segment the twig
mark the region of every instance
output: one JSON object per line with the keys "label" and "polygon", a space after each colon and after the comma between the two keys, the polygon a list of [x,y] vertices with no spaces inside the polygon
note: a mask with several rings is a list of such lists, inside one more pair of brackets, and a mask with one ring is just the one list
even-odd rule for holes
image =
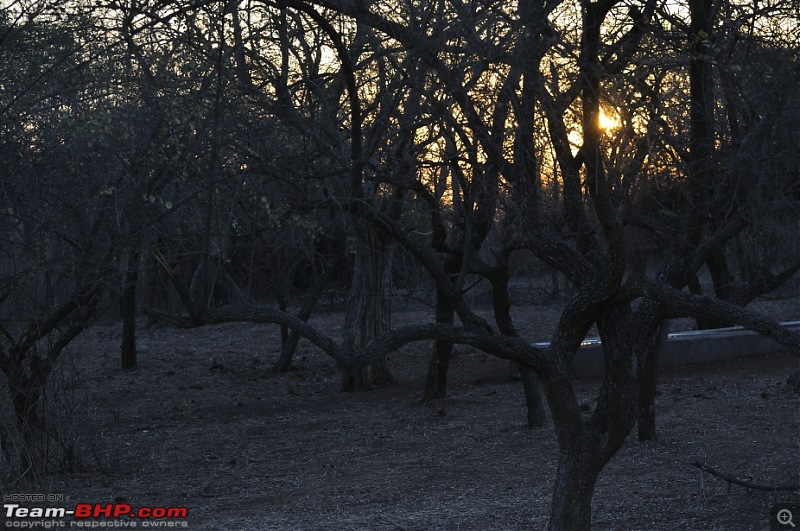
{"label": "twig", "polygon": [[729,485],[734,484],[742,486],[749,489],[772,492],[779,491],[800,491],[800,484],[774,485],[766,485],[758,484],[748,480],[741,479],[721,473],[697,460],[692,458],[689,463],[694,466],[712,475],[720,478],[726,481]]}
{"label": "twig", "polygon": [[707,505],[706,498],[705,479],[704,481],[705,476],[702,470],[701,469],[700,476],[700,480],[702,496],[702,501],[704,513],[707,515],[708,510]]}

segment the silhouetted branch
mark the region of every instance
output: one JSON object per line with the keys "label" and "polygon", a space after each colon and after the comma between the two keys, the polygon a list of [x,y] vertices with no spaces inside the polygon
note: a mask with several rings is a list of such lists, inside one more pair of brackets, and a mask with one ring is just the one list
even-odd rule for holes
{"label": "silhouetted branch", "polygon": [[798,260],[780,272],[776,274],[767,271],[750,280],[745,284],[737,288],[731,296],[731,301],[743,305],[750,303],[756,297],[772,291],[780,287],[785,283],[800,270],[800,260]]}
{"label": "silhouetted branch", "polygon": [[364,351],[353,356],[352,363],[359,366],[367,365],[412,342],[423,340],[437,339],[471,346],[497,357],[517,362],[533,369],[540,374],[552,373],[554,365],[546,350],[538,348],[519,338],[509,336],[488,334],[480,330],[453,327],[448,325],[425,324],[427,325],[414,325],[395,329],[371,341]]}
{"label": "silhouetted branch", "polygon": [[152,308],[146,308],[145,311],[148,316],[180,328],[194,328],[206,325],[234,322],[245,322],[279,324],[287,326],[306,338],[330,356],[341,366],[350,368],[351,364],[350,358],[338,344],[301,319],[287,312],[265,306],[252,306],[243,308],[228,308],[208,310],[196,317],[172,315]]}
{"label": "silhouetted branch", "polygon": [[[192,318],[196,320],[199,318],[199,313],[189,293],[185,287],[177,277],[173,269],[160,251],[157,251],[154,255],[154,257],[158,263],[162,266],[176,291],[180,299]],[[168,317],[165,313],[162,319],[166,321],[169,321]],[[173,322],[172,325],[179,326],[178,324]]]}
{"label": "silhouetted branch", "polygon": [[657,300],[663,303],[666,309],[668,318],[691,316],[696,317],[708,317],[732,322],[770,338],[788,349],[791,353],[800,356],[800,333],[794,332],[782,326],[776,321],[759,315],[752,311],[732,303],[713,297],[694,295],[690,293],[672,288],[663,284],[647,283],[634,286],[631,292],[639,295]]}

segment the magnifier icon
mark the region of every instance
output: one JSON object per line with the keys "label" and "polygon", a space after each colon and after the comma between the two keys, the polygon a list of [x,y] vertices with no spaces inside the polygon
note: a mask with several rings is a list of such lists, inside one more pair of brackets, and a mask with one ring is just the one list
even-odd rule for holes
{"label": "magnifier icon", "polygon": [[788,525],[793,528],[796,526],[793,522],[793,516],[792,512],[788,509],[784,508],[777,512],[777,520],[779,524],[784,525]]}

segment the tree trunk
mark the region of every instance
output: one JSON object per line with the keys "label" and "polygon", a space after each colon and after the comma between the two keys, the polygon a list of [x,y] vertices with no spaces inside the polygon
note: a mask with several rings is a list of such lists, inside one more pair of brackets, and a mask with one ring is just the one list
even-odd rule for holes
{"label": "tree trunk", "polygon": [[[733,288],[734,279],[730,271],[724,249],[715,248],[710,254],[706,262],[712,281],[714,291],[717,298],[728,301],[731,299]],[[710,329],[734,326],[734,323],[719,319],[704,319],[704,329]]]}
{"label": "tree trunk", "polygon": [[40,424],[39,413],[39,400],[41,393],[41,386],[36,383],[34,379],[24,374],[24,369],[20,369],[13,371],[9,380],[9,388],[12,399],[15,415],[18,427],[23,434],[32,432],[33,428]]}
{"label": "tree trunk", "polygon": [[599,471],[589,453],[578,448],[561,454],[552,499],[550,520],[547,528],[551,531],[576,531],[589,530],[591,526],[591,504],[594,490]]}
{"label": "tree trunk", "polygon": [[300,335],[291,330],[286,341],[282,342],[280,355],[273,365],[272,370],[273,373],[278,373],[287,372],[291,367],[293,357],[300,339]]}
{"label": "tree trunk", "polygon": [[[423,403],[446,398],[447,375],[452,354],[453,346],[452,342],[436,338],[434,345],[434,351],[429,366],[423,396]],[[450,295],[437,287],[435,313],[436,323],[450,325],[454,324],[455,306]],[[443,266],[446,273],[454,283],[461,268],[463,260],[459,257],[451,256],[445,259]]]}
{"label": "tree trunk", "polygon": [[[498,253],[496,257],[498,265],[488,271],[489,280],[492,285],[493,306],[496,324],[503,335],[514,337],[519,337],[513,323],[510,311],[511,304],[508,287],[510,277],[507,256]],[[545,410],[535,373],[528,368],[520,365],[519,370],[523,384],[527,413],[528,428],[538,428],[545,427],[547,423]]]}
{"label": "tree trunk", "polygon": [[638,440],[643,442],[655,439],[657,435],[656,426],[655,401],[657,388],[660,353],[667,339],[668,333],[668,323],[664,320],[658,328],[657,336],[650,345],[650,352],[644,353],[641,368],[639,388],[639,408],[637,424]]}
{"label": "tree trunk", "polygon": [[37,439],[36,434],[43,427],[40,415],[40,403],[42,384],[36,377],[28,375],[23,367],[19,366],[8,371],[8,384],[18,430],[20,435],[21,442],[18,453],[18,464],[20,473],[24,476],[37,473],[43,471],[46,464],[41,458],[42,446]]}
{"label": "tree trunk", "polygon": [[[631,337],[621,332],[647,323],[655,314],[647,312],[633,317],[629,307],[620,306],[604,312],[596,322],[602,340],[606,371],[595,408],[590,419],[584,420],[572,390],[564,389],[564,384],[552,379],[546,383],[560,451],[558,469],[554,487],[549,530],[588,530],[591,526],[591,502],[597,478],[600,472],[622,445],[630,432],[636,419],[636,402],[638,390],[635,371],[636,365],[630,354],[631,345],[624,342]],[[584,329],[575,331],[584,337]],[[648,336],[640,335],[639,341]]]}
{"label": "tree trunk", "polygon": [[[453,342],[437,339],[434,344],[434,351],[429,365],[427,377],[424,389],[423,403],[446,398],[447,373],[453,349]],[[448,295],[437,290],[436,312],[436,324],[452,324],[454,320],[454,306]]]}
{"label": "tree trunk", "polygon": [[120,312],[123,326],[122,331],[121,356],[121,366],[124,370],[137,367],[136,330],[136,294],[138,282],[140,250],[138,245],[134,244],[131,250],[130,258],[128,264],[128,269],[125,276],[125,284],[122,295],[120,299]]}
{"label": "tree trunk", "polygon": [[[350,352],[360,351],[374,338],[382,335],[391,329],[391,298],[392,242],[377,229],[363,225],[357,235],[351,288],[346,309],[343,339],[343,347]],[[342,375],[342,390],[347,391],[357,391],[370,389],[377,384],[390,383],[392,379],[385,358],[363,369],[354,371],[345,371]]]}
{"label": "tree trunk", "polygon": [[[691,41],[689,67],[690,91],[689,166],[690,200],[692,204],[692,212],[688,222],[689,226],[688,233],[689,243],[693,246],[699,245],[704,229],[708,224],[705,218],[707,209],[711,203],[715,187],[718,183],[715,159],[715,93],[714,66],[711,60],[713,56],[711,46],[715,15],[712,0],[691,0],[689,4]],[[713,319],[698,317],[696,321],[699,329],[714,328],[718,323]],[[720,274],[714,259],[710,258],[707,263],[716,287]],[[689,288],[691,292],[699,288],[690,283]]]}
{"label": "tree trunk", "polygon": [[526,405],[528,428],[539,428],[546,427],[547,423],[547,419],[544,405],[537,380],[533,371],[526,367],[520,366],[519,368],[524,390]]}
{"label": "tree trunk", "polygon": [[[275,293],[276,299],[277,297],[278,306],[281,311],[286,312],[288,308],[288,299],[286,295],[282,293]],[[280,325],[280,332],[281,344],[282,350],[286,346],[288,341],[289,335],[289,328],[285,325]]]}
{"label": "tree trunk", "polygon": [[[318,300],[324,289],[336,276],[346,263],[346,257],[342,255],[332,262],[327,268],[325,272],[315,283],[311,291],[307,296],[303,305],[297,316],[304,322],[308,321]],[[292,360],[301,336],[296,331],[290,330],[286,339],[282,341],[281,353],[278,359],[272,367],[272,372],[278,373],[288,371],[291,366]]]}

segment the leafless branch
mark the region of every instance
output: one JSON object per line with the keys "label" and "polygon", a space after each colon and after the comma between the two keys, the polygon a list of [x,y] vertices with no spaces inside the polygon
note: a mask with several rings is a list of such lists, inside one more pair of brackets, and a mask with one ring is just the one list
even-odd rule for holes
{"label": "leafless branch", "polygon": [[713,297],[695,295],[672,288],[664,284],[650,283],[643,283],[632,287],[629,292],[660,301],[664,304],[669,317],[686,316],[699,316],[730,321],[770,338],[789,349],[791,353],[800,356],[800,334],[787,329],[774,320],[761,316],[752,311],[730,302]]}

